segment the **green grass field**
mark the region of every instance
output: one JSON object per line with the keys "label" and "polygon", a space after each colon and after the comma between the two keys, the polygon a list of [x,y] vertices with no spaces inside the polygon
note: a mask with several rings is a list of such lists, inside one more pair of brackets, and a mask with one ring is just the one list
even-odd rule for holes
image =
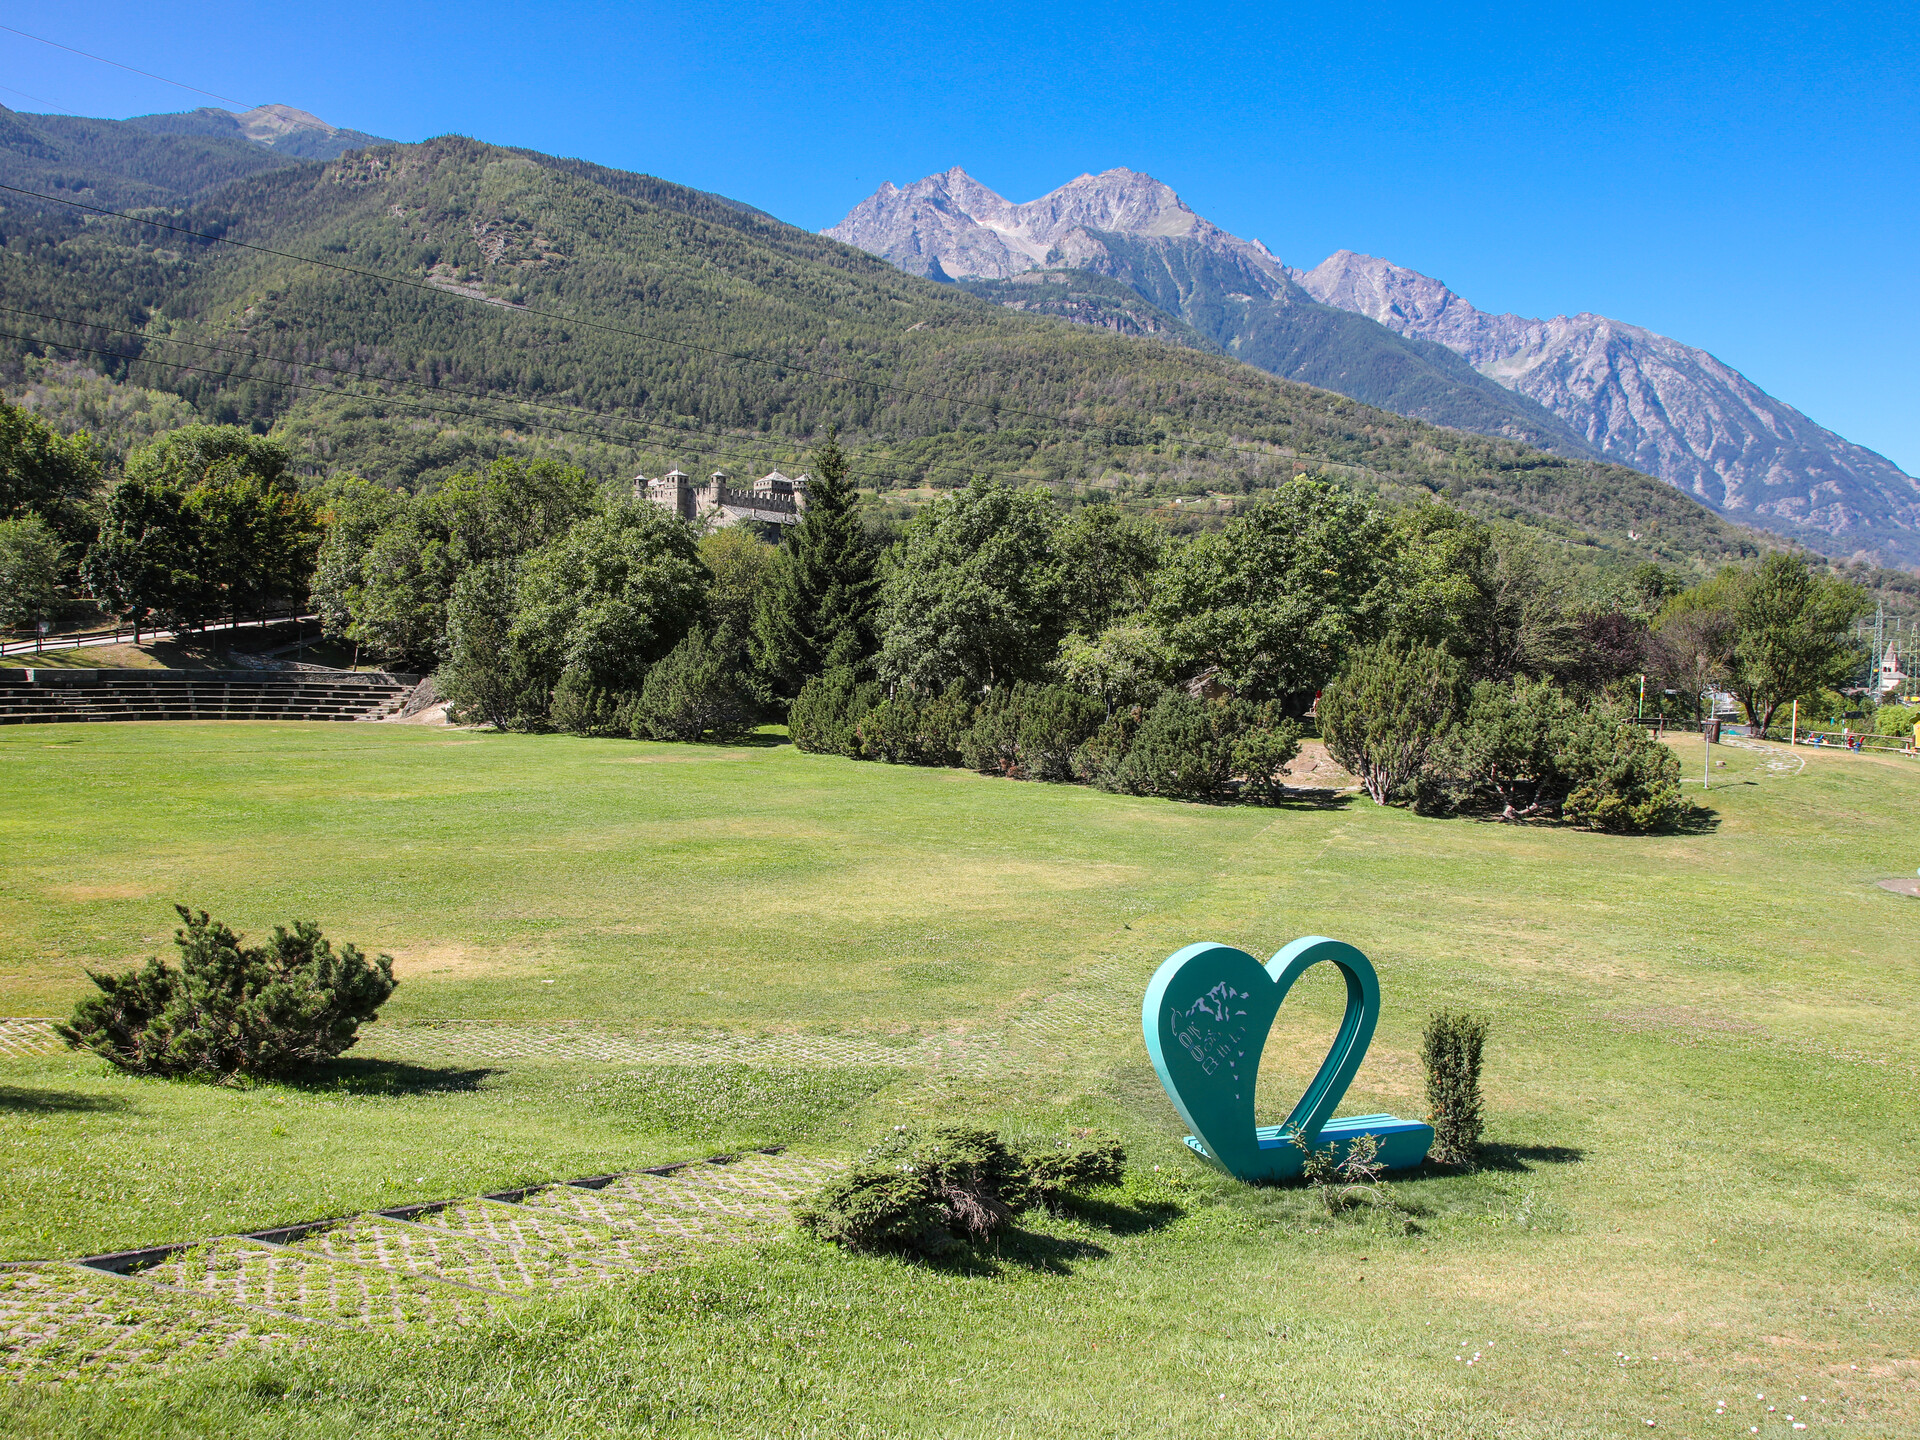
{"label": "green grass field", "polygon": [[[0,729],[0,1014],[63,1014],[96,969],[167,949],[178,899],[254,932],[299,916],[396,959],[404,984],[359,1048],[317,1083],[236,1090],[126,1079],[81,1056],[0,1058],[0,1260],[79,1255],[778,1142],[844,1156],[889,1123],[961,1117],[1041,1136],[1089,1124],[1120,1130],[1134,1162],[1128,1186],[1072,1217],[1030,1219],[1000,1253],[951,1267],[857,1258],[791,1235],[690,1268],[525,1305],[474,1330],[316,1336],[307,1345],[137,1379],[0,1389],[0,1422],[17,1435],[1620,1436],[1705,1435],[1920,1434],[1920,903],[1872,884],[1920,866],[1920,767],[1899,759],[1816,754],[1792,777],[1727,747],[1700,833],[1645,839],[1430,819],[1361,802],[1264,810],[1185,805],[798,754],[789,746],[685,747],[380,726],[124,725]],[[1251,1191],[1209,1175],[1187,1156],[1139,1041],[1139,995],[1157,962],[1191,939],[1219,939],[1265,955],[1305,932],[1350,939],[1380,968],[1386,1013],[1343,1112],[1421,1113],[1418,1029],[1431,1009],[1463,1005],[1489,1014],[1489,1163],[1476,1173],[1401,1181],[1414,1232],[1375,1216],[1329,1221],[1297,1189]],[[1278,1119],[1315,1065],[1339,1011],[1336,982],[1315,974],[1290,997],[1262,1065],[1263,1112]]]}

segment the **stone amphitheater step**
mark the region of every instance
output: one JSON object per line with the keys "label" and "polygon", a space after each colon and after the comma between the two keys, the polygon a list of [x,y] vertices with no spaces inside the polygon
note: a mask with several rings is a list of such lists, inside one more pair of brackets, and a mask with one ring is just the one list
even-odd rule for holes
{"label": "stone amphitheater step", "polygon": [[430,1203],[77,1261],[0,1266],[0,1367],[71,1377],[227,1354],[243,1343],[285,1341],[310,1326],[401,1327],[475,1324],[522,1297],[688,1263],[704,1248],[745,1241],[784,1221],[788,1204],[841,1170],[836,1162],[762,1152]]}
{"label": "stone amphitheater step", "polygon": [[240,671],[98,671],[0,670],[0,724],[130,720],[272,720],[351,721],[380,719],[400,709],[416,678],[379,672],[330,674]]}

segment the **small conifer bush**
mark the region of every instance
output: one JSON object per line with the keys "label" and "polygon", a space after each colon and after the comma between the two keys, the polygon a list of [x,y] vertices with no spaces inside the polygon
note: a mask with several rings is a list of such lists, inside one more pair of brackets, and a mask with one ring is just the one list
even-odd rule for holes
{"label": "small conifer bush", "polygon": [[141,968],[116,975],[88,974],[101,993],[81,999],[68,1023],[55,1027],[72,1048],[92,1051],[129,1073],[227,1082],[276,1078],[339,1055],[355,1043],[359,1024],[374,1019],[396,986],[390,955],[370,959],[350,943],[337,953],[315,923],[296,922],[291,932],[278,926],[266,945],[245,946],[241,935],[206,914],[175,906],[185,926],[174,935],[182,957],[178,970],[153,957]]}
{"label": "small conifer bush", "polygon": [[801,1226],[824,1239],[854,1250],[887,1250],[933,1256],[988,1239],[1023,1209],[1057,1205],[1085,1187],[1118,1183],[1124,1174],[1125,1154],[1117,1140],[1101,1137],[1029,1153],[1009,1145],[989,1130],[950,1125],[924,1133],[901,1126],[851,1170],[794,1207]]}
{"label": "small conifer bush", "polygon": [[1430,1155],[1443,1164],[1469,1164],[1477,1157],[1483,1121],[1483,1104],[1480,1083],[1482,1054],[1488,1027],[1485,1018],[1461,1012],[1439,1011],[1430,1018],[1423,1034],[1422,1058],[1425,1067],[1429,1121],[1436,1133]]}

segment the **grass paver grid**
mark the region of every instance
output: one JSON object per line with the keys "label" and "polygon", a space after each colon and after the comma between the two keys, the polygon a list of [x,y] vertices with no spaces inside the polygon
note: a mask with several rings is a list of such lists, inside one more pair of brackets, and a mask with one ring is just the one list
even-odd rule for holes
{"label": "grass paver grid", "polygon": [[516,1252],[571,1256],[575,1265],[595,1268],[603,1274],[651,1267],[657,1260],[658,1250],[636,1235],[572,1221],[553,1213],[522,1204],[481,1199],[459,1203],[412,1217],[411,1223],[442,1230]]}
{"label": "grass paver grid", "polygon": [[441,1284],[376,1266],[340,1262],[265,1242],[222,1237],[182,1250],[137,1273],[141,1279],[230,1302],[333,1323],[409,1326],[436,1320],[469,1323],[495,1311],[502,1297],[451,1284]]}
{"label": "grass paver grid", "polygon": [[757,1155],[722,1163],[707,1162],[689,1165],[671,1172],[670,1179],[681,1184],[752,1196],[783,1208],[819,1186],[843,1168],[831,1162],[796,1157]]}
{"label": "grass paver grid", "polygon": [[35,1371],[68,1380],[140,1366],[148,1367],[220,1357],[246,1342],[285,1341],[288,1337],[267,1317],[174,1299],[125,1278],[107,1275],[65,1262],[0,1267],[0,1372]]}
{"label": "grass paver grid", "polygon": [[249,1338],[281,1338],[270,1317],[369,1327],[471,1322],[497,1312],[508,1297],[671,1266],[699,1247],[742,1243],[758,1228],[784,1220],[789,1203],[840,1168],[830,1161],[761,1154],[614,1177],[601,1187],[557,1183],[526,1192],[520,1200],[478,1198],[394,1214],[366,1213],[299,1232],[261,1232],[286,1239],[228,1235],[186,1247],[124,1274],[62,1261],[0,1267],[0,1368],[71,1374],[224,1354]]}
{"label": "grass paver grid", "polygon": [[597,1280],[609,1273],[606,1265],[565,1251],[491,1243],[435,1227],[377,1215],[364,1215],[294,1242],[292,1248],[324,1256],[510,1293],[523,1293],[580,1280]]}
{"label": "grass paver grid", "polygon": [[58,1054],[66,1047],[53,1028],[54,1022],[50,1019],[34,1017],[0,1018],[0,1057],[26,1057]]}
{"label": "grass paver grid", "polygon": [[[752,1227],[777,1221],[782,1215],[773,1207],[735,1197],[699,1195],[681,1187],[634,1184],[621,1179],[603,1187],[556,1185],[526,1195],[527,1207],[545,1210],[585,1223],[650,1238],[665,1250],[701,1245],[739,1244],[751,1237]],[[642,1182],[656,1181],[658,1177],[628,1177]]]}

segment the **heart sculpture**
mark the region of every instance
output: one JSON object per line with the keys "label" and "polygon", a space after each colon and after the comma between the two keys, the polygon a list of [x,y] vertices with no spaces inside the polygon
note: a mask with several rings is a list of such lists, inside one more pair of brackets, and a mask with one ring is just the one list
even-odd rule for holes
{"label": "heart sculpture", "polygon": [[[1193,1132],[1185,1140],[1200,1156],[1244,1181],[1278,1180],[1299,1174],[1305,1158],[1292,1135],[1316,1149],[1332,1143],[1340,1154],[1357,1138],[1372,1134],[1379,1142],[1379,1163],[1392,1170],[1420,1164],[1433,1139],[1431,1126],[1382,1114],[1330,1119],[1365,1056],[1380,1010],[1378,978],[1368,958],[1349,944],[1313,935],[1294,940],[1264,966],[1241,949],[1205,942],[1190,945],[1165,960],[1148,983],[1141,1018],[1148,1051],[1167,1094]],[[1340,1028],[1315,1077],[1283,1124],[1257,1125],[1254,1104],[1258,1066],[1268,1033],[1293,982],[1322,960],[1334,964],[1346,978],[1347,1004]]]}

